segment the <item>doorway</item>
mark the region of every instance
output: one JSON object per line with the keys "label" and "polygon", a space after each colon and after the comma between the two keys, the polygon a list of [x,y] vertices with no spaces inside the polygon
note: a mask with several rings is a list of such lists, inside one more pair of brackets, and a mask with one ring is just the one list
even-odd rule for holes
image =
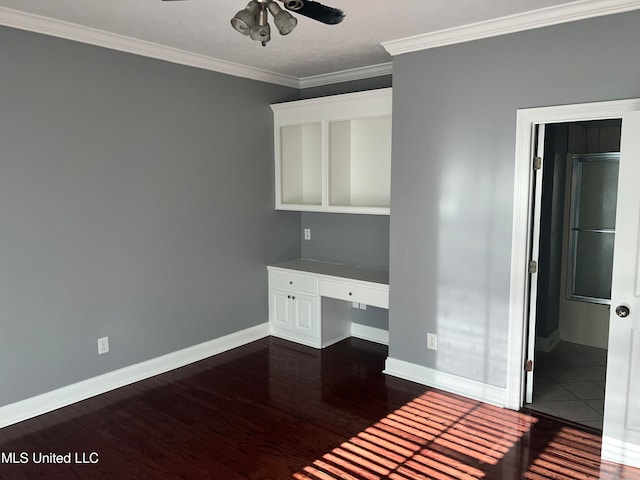
{"label": "doorway", "polygon": [[622,126],[614,256],[608,343],[604,417],[601,456],[606,460],[640,467],[640,404],[636,400],[640,395],[640,314],[640,279],[640,259],[640,194],[636,179],[640,177],[640,99],[522,109],[517,111],[511,262],[511,280],[510,284],[507,381],[505,391],[505,406],[517,410],[524,406],[527,389],[533,385],[533,369],[529,369],[527,359],[534,359],[535,329],[527,327],[535,323],[536,302],[528,302],[531,294],[536,299],[537,275],[531,268],[533,259],[537,260],[538,246],[532,241],[540,236],[533,234],[532,221],[534,198],[539,198],[535,186],[543,184],[534,180],[539,176],[532,166],[536,164],[535,157],[539,155],[538,147],[542,142],[536,142],[538,127],[550,124],[608,119],[622,119]]}
{"label": "doorway", "polygon": [[609,119],[544,125],[544,146],[540,219],[539,233],[538,271],[536,280],[535,336],[529,337],[535,341],[532,397],[525,407],[602,431],[603,424],[609,315],[610,300],[621,127],[621,119]]}

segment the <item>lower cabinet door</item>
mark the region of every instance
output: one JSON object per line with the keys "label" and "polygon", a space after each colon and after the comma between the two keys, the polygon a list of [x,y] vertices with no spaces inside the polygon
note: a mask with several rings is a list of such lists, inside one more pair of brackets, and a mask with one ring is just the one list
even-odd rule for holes
{"label": "lower cabinet door", "polygon": [[318,300],[317,296],[296,293],[292,295],[293,315],[293,331],[297,334],[308,336],[314,338],[318,338],[319,334],[318,325],[317,304]]}
{"label": "lower cabinet door", "polygon": [[311,295],[272,288],[270,295],[270,320],[272,333],[287,339],[300,342],[317,348],[320,343],[318,308],[318,299],[317,295]]}
{"label": "lower cabinet door", "polygon": [[272,289],[271,294],[271,303],[270,307],[271,309],[270,321],[273,327],[279,329],[289,331],[293,331],[292,312],[292,305],[291,294],[285,291],[276,289]]}

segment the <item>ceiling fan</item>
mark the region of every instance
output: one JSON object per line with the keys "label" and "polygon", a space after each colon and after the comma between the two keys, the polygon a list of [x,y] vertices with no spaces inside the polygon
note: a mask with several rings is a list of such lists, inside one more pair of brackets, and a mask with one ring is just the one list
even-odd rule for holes
{"label": "ceiling fan", "polygon": [[[281,35],[287,35],[297,26],[297,19],[287,11],[283,10],[274,0],[251,0],[244,9],[237,12],[231,20],[232,27],[241,34],[249,36],[253,40],[261,42],[264,47],[270,39],[270,26],[268,22],[268,14],[271,13],[275,25]],[[285,9],[326,24],[332,25],[340,23],[346,15],[342,10],[324,5],[312,0],[277,0],[284,5]],[[165,1],[176,1],[174,0],[161,0]]]}

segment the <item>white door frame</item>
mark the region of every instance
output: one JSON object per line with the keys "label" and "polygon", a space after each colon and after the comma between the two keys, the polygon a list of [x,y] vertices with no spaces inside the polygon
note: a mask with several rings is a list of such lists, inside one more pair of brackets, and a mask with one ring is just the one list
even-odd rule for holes
{"label": "white door frame", "polygon": [[531,251],[531,220],[533,205],[532,190],[533,176],[532,159],[535,125],[619,118],[628,111],[640,110],[640,99],[623,100],[525,109],[517,110],[516,140],[511,261],[507,366],[507,373],[505,407],[518,411],[522,407],[524,398],[524,384],[526,377],[524,369],[526,328],[528,319],[529,285],[528,263]]}

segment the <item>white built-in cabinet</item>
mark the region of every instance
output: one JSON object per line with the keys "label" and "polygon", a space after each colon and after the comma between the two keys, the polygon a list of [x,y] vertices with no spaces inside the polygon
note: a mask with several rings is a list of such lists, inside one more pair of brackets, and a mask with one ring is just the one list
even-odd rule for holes
{"label": "white built-in cabinet", "polygon": [[275,272],[270,274],[270,321],[272,329],[275,333],[286,339],[317,347],[320,347],[319,316],[319,310],[317,290],[317,280],[306,276],[286,273]]}
{"label": "white built-in cabinet", "polygon": [[297,259],[268,266],[270,333],[275,336],[316,348],[323,348],[351,336],[351,311],[353,304],[361,304],[388,309],[389,299],[388,272],[304,259]]}
{"label": "white built-in cabinet", "polygon": [[276,209],[287,210],[388,215],[390,211],[391,132],[392,88],[381,89],[271,105],[274,121]]}

